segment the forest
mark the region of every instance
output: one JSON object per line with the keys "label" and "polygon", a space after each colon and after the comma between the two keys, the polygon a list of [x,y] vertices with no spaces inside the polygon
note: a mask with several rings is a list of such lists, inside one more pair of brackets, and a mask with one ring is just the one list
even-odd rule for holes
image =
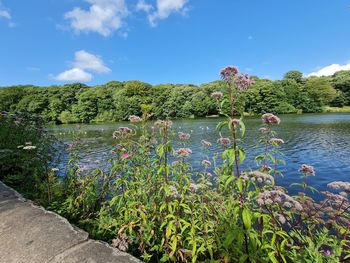
{"label": "forest", "polygon": [[[47,123],[77,123],[110,122],[125,120],[131,115],[141,116],[146,111],[153,119],[176,118],[189,118],[210,116],[219,114],[215,99],[211,97],[212,91],[220,91],[225,94],[225,82],[221,80],[215,81],[198,86],[191,84],[167,84],[153,85],[135,80],[137,81],[111,81],[103,85],[89,86],[79,83],[68,84],[61,86],[40,87],[31,85],[23,85],[0,88],[0,110],[8,112],[23,112],[41,116]],[[268,112],[279,114],[324,112],[326,106],[341,107],[350,105],[350,71],[340,71],[329,77],[303,77],[302,73],[296,70],[285,73],[283,80],[275,80],[263,79],[253,76],[255,83],[248,91],[243,94],[243,104],[244,112],[250,115],[262,114]]]}

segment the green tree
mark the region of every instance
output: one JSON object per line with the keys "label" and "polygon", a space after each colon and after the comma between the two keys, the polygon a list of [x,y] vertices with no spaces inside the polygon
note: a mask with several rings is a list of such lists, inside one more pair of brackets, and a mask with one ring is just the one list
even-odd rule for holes
{"label": "green tree", "polygon": [[284,78],[284,80],[293,80],[297,83],[303,83],[303,75],[300,71],[294,70],[292,70],[285,73]]}

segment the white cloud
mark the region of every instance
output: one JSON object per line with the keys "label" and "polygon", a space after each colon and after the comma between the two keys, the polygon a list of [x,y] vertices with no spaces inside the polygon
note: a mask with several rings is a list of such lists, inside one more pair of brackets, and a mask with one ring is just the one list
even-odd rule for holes
{"label": "white cloud", "polygon": [[136,10],[139,11],[143,11],[147,13],[149,13],[153,8],[154,7],[150,4],[148,4],[143,0],[139,0],[136,6]]}
{"label": "white cloud", "polygon": [[56,76],[55,79],[59,81],[79,81],[86,82],[91,81],[93,75],[81,69],[77,68],[72,68],[72,69],[65,71]]}
{"label": "white cloud", "polygon": [[115,31],[119,30],[123,25],[123,20],[129,13],[126,5],[124,0],[83,0],[91,5],[88,10],[84,10],[78,7],[76,7],[72,10],[64,14],[65,19],[70,20],[70,25],[77,33],[84,32],[95,32],[100,34],[106,37],[110,35]]}
{"label": "white cloud", "polygon": [[112,70],[111,69],[104,65],[104,63],[101,58],[97,56],[82,50],[75,52],[75,59],[73,63],[72,63],[74,68],[77,68],[85,70],[90,70],[99,73],[108,73]]}
{"label": "white cloud", "polygon": [[79,81],[86,82],[90,81],[94,77],[90,72],[98,73],[98,74],[111,72],[111,69],[106,66],[100,57],[87,52],[83,50],[75,52],[75,58],[73,62],[71,62],[72,68],[61,73],[57,75],[54,79],[60,81]]}
{"label": "white cloud", "polygon": [[[0,18],[10,19],[9,20],[11,19],[11,16],[9,12],[5,10],[4,9],[0,9]],[[0,7],[1,8],[1,5]]]}
{"label": "white cloud", "polygon": [[315,72],[313,72],[307,75],[308,77],[313,76],[330,76],[339,71],[344,70],[350,70],[350,63],[344,65],[336,64],[332,64],[322,68],[319,70]]}
{"label": "white cloud", "polygon": [[12,18],[10,13],[7,8],[4,7],[1,1],[1,0],[0,1],[0,19],[5,19],[9,21],[8,23],[9,27],[13,27],[14,25],[13,21],[12,23]]}
{"label": "white cloud", "polygon": [[[151,25],[154,26],[156,25],[156,21],[160,19],[164,19],[168,18],[171,14],[176,12],[181,13],[183,14],[187,12],[187,8],[186,5],[188,1],[189,0],[157,0],[156,4],[156,8],[155,8],[149,4],[145,3],[145,1],[143,0],[139,0],[138,4],[137,5],[137,9],[140,10],[144,11],[149,14],[148,15],[148,19]],[[152,12],[153,9],[157,9],[156,10]]]}

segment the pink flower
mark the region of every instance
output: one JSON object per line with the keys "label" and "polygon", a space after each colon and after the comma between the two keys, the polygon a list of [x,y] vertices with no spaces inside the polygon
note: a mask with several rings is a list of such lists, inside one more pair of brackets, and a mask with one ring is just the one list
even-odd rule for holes
{"label": "pink flower", "polygon": [[133,131],[133,130],[127,127],[122,127],[118,128],[115,132],[114,130],[112,137],[115,139],[120,139],[122,137],[127,137],[131,135],[132,135]]}
{"label": "pink flower", "polygon": [[229,66],[225,67],[225,68],[221,70],[220,74],[222,79],[227,80],[225,81],[230,81],[236,76],[238,72],[238,68],[233,66]]}
{"label": "pink flower", "polygon": [[155,122],[155,126],[157,126],[157,127],[162,129],[167,128],[171,128],[173,124],[173,122],[169,120],[159,120]]}
{"label": "pink flower", "polygon": [[190,134],[181,132],[178,133],[178,138],[181,140],[188,140],[190,138]]}
{"label": "pink flower", "polygon": [[175,151],[175,152],[177,156],[181,158],[190,156],[191,153],[192,155],[192,150],[188,148],[180,148]]}
{"label": "pink flower", "polygon": [[126,159],[130,157],[130,154],[129,153],[126,153],[122,154],[121,158],[122,156],[122,159]]}
{"label": "pink flower", "polygon": [[248,74],[239,74],[241,75],[237,75],[235,79],[235,83],[239,89],[239,90],[244,91],[248,89],[249,87],[255,83],[256,82],[247,75]]}
{"label": "pink flower", "polygon": [[223,97],[223,93],[221,92],[213,92],[211,95],[211,97],[217,99],[221,99]]}
{"label": "pink flower", "polygon": [[309,165],[303,164],[299,170],[300,172],[304,174],[315,175],[315,172],[314,167]]}
{"label": "pink flower", "polygon": [[275,124],[280,124],[280,118],[279,118],[273,114],[271,113],[267,113],[262,115],[262,119],[263,123],[270,125]]}
{"label": "pink flower", "polygon": [[232,119],[231,124],[232,122],[233,127],[234,125],[235,127],[240,125],[240,120],[238,119]]}
{"label": "pink flower", "polygon": [[141,118],[140,117],[135,115],[131,115],[130,117],[129,115],[129,121],[133,123],[137,123],[141,121]]}
{"label": "pink flower", "polygon": [[277,146],[284,144],[284,140],[277,138],[271,138],[270,141],[271,144]]}
{"label": "pink flower", "polygon": [[225,146],[229,145],[230,143],[231,145],[231,140],[228,138],[226,138],[222,137],[217,140],[217,141],[220,145]]}

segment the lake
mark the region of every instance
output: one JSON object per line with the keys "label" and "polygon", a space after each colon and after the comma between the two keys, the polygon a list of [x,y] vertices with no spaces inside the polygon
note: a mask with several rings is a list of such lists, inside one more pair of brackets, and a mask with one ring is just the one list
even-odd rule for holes
{"label": "lake", "polygon": [[[279,115],[281,123],[276,129],[278,133],[278,137],[283,139],[286,143],[279,148],[283,154],[282,159],[286,161],[286,165],[279,166],[285,176],[277,178],[277,183],[286,187],[295,182],[299,182],[299,174],[298,170],[303,163],[315,166],[316,176],[309,179],[310,184],[320,190],[326,190],[328,182],[335,181],[350,181],[350,113],[330,113],[325,114]],[[130,126],[130,122],[119,122],[121,123],[81,125],[80,132],[84,147],[82,153],[85,165],[92,167],[101,163],[109,156],[115,142],[112,138],[112,132],[121,126]],[[200,168],[200,162],[204,157],[200,141],[204,139],[212,142],[211,155],[223,150],[216,142],[220,135],[216,129],[219,118],[205,118],[197,119],[175,120],[173,127],[176,132],[180,131],[190,133],[191,137],[188,147],[192,149],[193,153],[190,159],[195,170]],[[257,147],[258,130],[261,124],[260,118],[245,118],[246,134],[244,141],[240,144],[246,149],[247,159],[243,162],[244,169],[257,169],[254,157],[262,151],[261,147]],[[74,134],[78,132],[77,125],[61,125],[49,127],[50,132],[54,133],[59,139],[66,143],[71,142]],[[60,161],[60,169],[62,170],[68,160],[68,156],[65,152]],[[290,192],[295,193],[299,190],[295,187],[290,187]],[[178,146],[178,142],[174,137],[174,143]]]}

